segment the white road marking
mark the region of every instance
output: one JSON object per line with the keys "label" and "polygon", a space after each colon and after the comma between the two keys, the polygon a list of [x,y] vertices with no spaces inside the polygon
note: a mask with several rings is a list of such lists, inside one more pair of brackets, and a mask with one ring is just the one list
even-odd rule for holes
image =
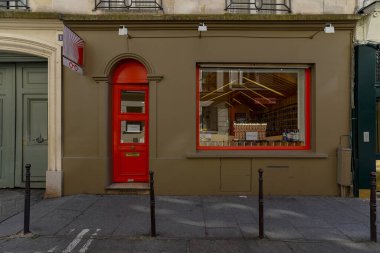
{"label": "white road marking", "polygon": [[80,253],[84,253],[86,252],[93,241],[93,239],[94,241],[93,236],[94,238],[101,229],[97,229],[95,233],[94,233],[89,237],[92,238],[88,240],[79,251]]}
{"label": "white road marking", "polygon": [[89,232],[89,229],[83,229],[76,237],[67,247],[64,251],[61,252],[66,253],[68,253],[72,251],[80,242],[85,234]]}
{"label": "white road marking", "polygon": [[71,229],[69,232],[69,234],[70,234],[75,231],[75,229]]}
{"label": "white road marking", "polygon": [[51,249],[47,251],[50,253],[55,252],[55,251],[57,247],[57,246],[56,246]]}

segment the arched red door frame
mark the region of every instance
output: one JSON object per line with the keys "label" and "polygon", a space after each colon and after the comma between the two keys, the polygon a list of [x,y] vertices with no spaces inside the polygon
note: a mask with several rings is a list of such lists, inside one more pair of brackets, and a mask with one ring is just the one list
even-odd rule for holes
{"label": "arched red door frame", "polygon": [[112,139],[113,175],[112,179],[114,183],[133,182],[148,182],[149,154],[149,89],[147,77],[147,71],[144,65],[138,61],[131,59],[120,62],[113,71],[112,78]]}

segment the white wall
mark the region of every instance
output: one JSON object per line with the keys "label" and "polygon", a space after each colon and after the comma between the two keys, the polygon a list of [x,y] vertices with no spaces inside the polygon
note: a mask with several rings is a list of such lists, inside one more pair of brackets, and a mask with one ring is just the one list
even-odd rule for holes
{"label": "white wall", "polygon": [[356,30],[355,39],[360,42],[370,41],[373,42],[380,43],[380,2],[375,5],[371,7],[368,14],[358,22]]}
{"label": "white wall", "polygon": [[292,7],[293,13],[300,14],[352,14],[356,11],[357,0],[292,0]]}
{"label": "white wall", "polygon": [[[374,0],[292,0],[292,9],[294,14],[353,14],[359,8],[363,6],[363,3],[368,4]],[[221,14],[225,13],[225,0],[163,0],[164,12],[168,14]],[[105,11],[93,11],[95,4],[95,0],[28,0],[32,11],[39,12],[55,12],[64,13],[87,14],[97,14]]]}
{"label": "white wall", "polygon": [[95,5],[95,1],[93,0],[29,0],[29,7],[30,5],[32,11],[35,12],[51,12],[79,14],[89,14],[93,13],[93,10]]}

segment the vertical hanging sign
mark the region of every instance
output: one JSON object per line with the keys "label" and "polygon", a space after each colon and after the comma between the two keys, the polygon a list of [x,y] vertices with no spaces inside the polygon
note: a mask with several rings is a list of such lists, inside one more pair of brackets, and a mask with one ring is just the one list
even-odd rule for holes
{"label": "vertical hanging sign", "polygon": [[71,30],[68,27],[64,26],[63,33],[63,65],[80,74],[83,75],[83,62],[84,44],[84,40]]}

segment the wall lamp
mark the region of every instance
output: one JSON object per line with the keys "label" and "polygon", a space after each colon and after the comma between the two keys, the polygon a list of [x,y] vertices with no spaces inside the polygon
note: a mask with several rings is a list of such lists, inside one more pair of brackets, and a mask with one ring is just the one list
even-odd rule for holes
{"label": "wall lamp", "polygon": [[127,36],[128,38],[132,38],[131,37],[128,33],[128,28],[124,25],[123,25],[119,27],[118,35],[121,36]]}
{"label": "wall lamp", "polygon": [[327,23],[324,28],[324,32],[327,33],[331,33],[329,34],[334,33],[335,33],[335,29],[333,25],[331,23]]}
{"label": "wall lamp", "polygon": [[198,25],[199,37],[203,36],[202,35],[201,36],[202,32],[206,32],[207,30],[207,26],[203,23],[201,23]]}

